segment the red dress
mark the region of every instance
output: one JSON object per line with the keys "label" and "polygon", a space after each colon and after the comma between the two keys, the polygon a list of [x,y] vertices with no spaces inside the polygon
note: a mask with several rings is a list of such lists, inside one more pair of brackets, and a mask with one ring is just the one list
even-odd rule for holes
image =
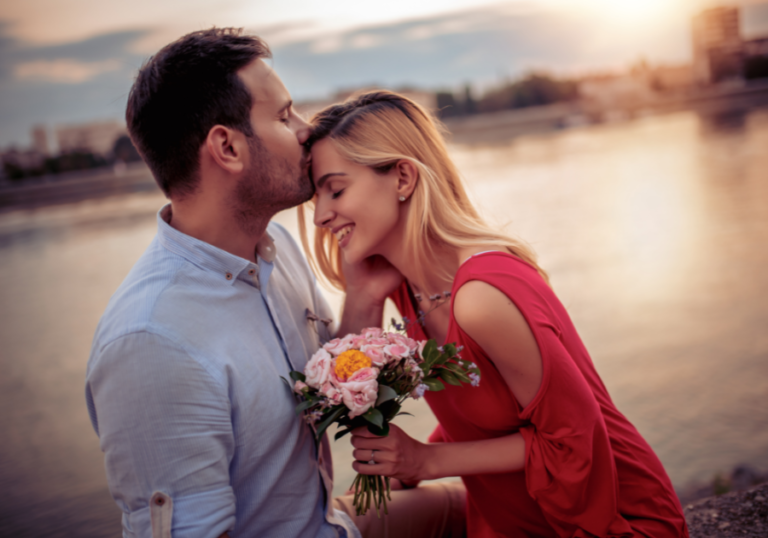
{"label": "red dress", "polygon": [[[527,407],[521,407],[485,352],[459,327],[451,313],[446,341],[465,346],[461,356],[478,364],[482,377],[478,388],[447,386],[444,391],[426,393],[426,399],[440,423],[430,441],[457,442],[496,438],[520,432],[525,439],[525,465],[522,471],[461,477],[468,491],[468,529],[470,537],[528,536],[565,537],[688,537],[688,531],[679,501],[659,459],[631,423],[616,409],[564,307],[534,268],[514,256],[499,252],[488,252],[474,256],[462,264],[455,277],[452,297],[466,281],[481,280],[504,292],[523,314],[536,340],[543,363],[542,386]],[[403,316],[413,321],[417,317],[405,283],[392,297]],[[419,324],[411,323],[408,335],[419,340],[426,338]]]}

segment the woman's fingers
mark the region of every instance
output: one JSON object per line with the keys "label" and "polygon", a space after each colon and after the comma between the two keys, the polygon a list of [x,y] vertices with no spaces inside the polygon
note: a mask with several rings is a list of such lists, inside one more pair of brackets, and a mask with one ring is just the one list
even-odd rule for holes
{"label": "woman's fingers", "polygon": [[372,461],[379,463],[392,462],[391,454],[384,450],[358,449],[353,450],[353,458],[357,461],[368,464]]}

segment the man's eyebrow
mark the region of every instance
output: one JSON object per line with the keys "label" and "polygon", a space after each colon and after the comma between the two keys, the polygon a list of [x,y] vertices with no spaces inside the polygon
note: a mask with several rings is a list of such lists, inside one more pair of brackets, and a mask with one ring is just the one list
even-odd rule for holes
{"label": "man's eyebrow", "polygon": [[288,100],[286,104],[278,111],[278,115],[281,115],[286,111],[292,107],[293,103],[293,101],[292,100]]}
{"label": "man's eyebrow", "polygon": [[347,174],[343,172],[332,172],[324,175],[316,181],[316,189],[322,188],[322,187],[329,177],[337,175],[342,176],[346,176]]}

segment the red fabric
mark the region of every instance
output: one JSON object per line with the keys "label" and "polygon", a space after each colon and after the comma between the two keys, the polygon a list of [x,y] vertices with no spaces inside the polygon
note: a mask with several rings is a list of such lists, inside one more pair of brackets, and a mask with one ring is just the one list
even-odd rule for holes
{"label": "red fabric", "polygon": [[[526,441],[525,465],[522,471],[462,477],[468,491],[468,521],[470,537],[529,536],[556,537],[688,537],[688,533],[681,506],[663,466],[645,440],[614,405],[564,307],[533,267],[509,254],[490,251],[470,258],[459,268],[454,281],[452,297],[466,281],[481,280],[504,292],[523,314],[537,342],[543,362],[543,376],[540,389],[528,406],[522,409],[487,355],[458,325],[451,315],[446,341],[465,346],[461,356],[476,363],[482,374],[478,388],[448,386],[445,390],[425,395],[440,424],[430,438],[431,442],[458,442],[494,438],[520,432]],[[416,319],[405,283],[392,297],[404,318]],[[413,322],[409,328],[411,338],[426,339],[421,327]]]}

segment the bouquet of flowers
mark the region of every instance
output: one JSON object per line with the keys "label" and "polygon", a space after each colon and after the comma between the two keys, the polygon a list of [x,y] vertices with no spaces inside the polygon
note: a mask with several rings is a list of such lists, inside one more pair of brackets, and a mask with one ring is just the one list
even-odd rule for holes
{"label": "bouquet of flowers", "polygon": [[[479,371],[476,365],[459,357],[461,349],[452,344],[438,347],[434,340],[418,342],[399,333],[385,332],[378,328],[367,328],[359,334],[352,334],[329,341],[310,358],[303,372],[292,371],[293,389],[303,400],[296,408],[297,413],[303,412],[319,440],[330,424],[337,423],[341,429],[335,434],[335,440],[361,426],[367,426],[371,433],[381,436],[389,435],[389,422],[399,414],[403,402],[407,397],[420,398],[426,390],[435,391],[443,390],[446,383],[457,386],[466,383],[476,387],[480,382]],[[354,504],[358,515],[365,514],[373,502],[378,515],[381,506],[387,514],[386,501],[390,496],[389,477],[358,474],[352,485],[354,492]]]}

